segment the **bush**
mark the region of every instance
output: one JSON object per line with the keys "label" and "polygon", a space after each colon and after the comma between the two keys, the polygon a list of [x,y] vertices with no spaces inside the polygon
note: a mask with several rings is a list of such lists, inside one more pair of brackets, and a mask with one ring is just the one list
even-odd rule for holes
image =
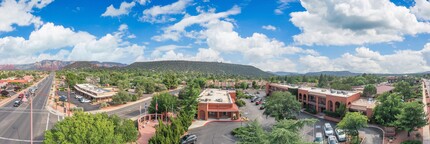
{"label": "bush", "polygon": [[311,108],[306,108],[305,111],[310,113],[313,114],[317,114],[317,111],[315,109]]}
{"label": "bush", "polygon": [[325,110],[322,112],[324,113],[328,116],[336,118],[340,118],[340,117],[339,113],[329,111]]}
{"label": "bush", "polygon": [[70,111],[75,112],[83,112],[84,110],[84,108],[82,107],[73,107],[75,108],[71,108]]}
{"label": "bush", "polygon": [[351,140],[351,144],[360,144],[361,143],[361,139],[357,136],[353,136]]}
{"label": "bush", "polygon": [[239,99],[238,98],[236,102],[235,102],[238,107],[242,107],[246,105],[246,104],[243,100]]}
{"label": "bush", "polygon": [[110,105],[108,103],[104,102],[103,101],[100,105],[100,108],[108,107]]}
{"label": "bush", "polygon": [[131,95],[131,101],[137,101],[138,100],[138,96],[136,95]]}
{"label": "bush", "polygon": [[409,140],[401,142],[401,144],[422,144],[422,142],[418,140]]}

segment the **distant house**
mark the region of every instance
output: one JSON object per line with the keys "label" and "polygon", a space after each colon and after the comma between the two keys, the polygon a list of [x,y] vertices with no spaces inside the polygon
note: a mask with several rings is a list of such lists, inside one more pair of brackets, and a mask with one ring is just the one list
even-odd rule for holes
{"label": "distant house", "polygon": [[28,75],[26,76],[24,76],[23,79],[29,81],[27,82],[32,82],[34,78],[32,77],[34,76]]}
{"label": "distant house", "polygon": [[376,87],[377,91],[377,95],[379,95],[386,92],[391,92],[389,93],[393,92],[393,91],[395,87],[387,85],[379,85]]}
{"label": "distant house", "polygon": [[392,76],[387,76],[389,77],[385,77],[387,78],[387,82],[390,83],[396,83],[398,79],[396,78],[398,77]]}

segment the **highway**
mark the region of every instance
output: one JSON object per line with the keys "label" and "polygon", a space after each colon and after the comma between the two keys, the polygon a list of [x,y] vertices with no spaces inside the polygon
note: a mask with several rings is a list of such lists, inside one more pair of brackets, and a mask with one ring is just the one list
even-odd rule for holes
{"label": "highway", "polygon": [[[22,104],[18,107],[13,107],[14,100],[0,107],[0,144],[30,143],[30,108],[29,101]],[[45,129],[46,130],[52,128],[53,124],[63,118],[48,112],[45,107],[50,90],[53,82],[54,75],[52,72],[48,77],[38,84],[38,89],[33,96],[33,139],[35,143],[40,143],[43,139]]]}

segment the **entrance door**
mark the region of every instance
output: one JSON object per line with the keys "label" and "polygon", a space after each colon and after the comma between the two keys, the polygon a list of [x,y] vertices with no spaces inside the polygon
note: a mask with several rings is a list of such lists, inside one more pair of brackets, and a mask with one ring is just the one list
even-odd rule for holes
{"label": "entrance door", "polygon": [[205,117],[205,111],[202,110],[198,113],[200,113],[200,120],[206,120]]}

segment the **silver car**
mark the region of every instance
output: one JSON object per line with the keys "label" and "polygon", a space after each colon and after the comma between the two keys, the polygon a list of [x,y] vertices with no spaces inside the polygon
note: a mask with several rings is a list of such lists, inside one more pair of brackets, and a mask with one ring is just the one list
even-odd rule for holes
{"label": "silver car", "polygon": [[327,143],[330,144],[338,144],[338,142],[335,136],[331,135],[330,135],[327,140]]}
{"label": "silver car", "polygon": [[330,137],[329,136],[334,134],[333,129],[330,124],[331,123],[325,123],[324,126],[324,133],[326,137]]}
{"label": "silver car", "polygon": [[339,142],[343,142],[346,141],[346,135],[344,131],[345,130],[339,129],[337,128],[335,131],[337,138]]}
{"label": "silver car", "polygon": [[317,132],[315,136],[314,143],[319,144],[323,144],[324,138],[323,140],[323,136],[321,132]]}

